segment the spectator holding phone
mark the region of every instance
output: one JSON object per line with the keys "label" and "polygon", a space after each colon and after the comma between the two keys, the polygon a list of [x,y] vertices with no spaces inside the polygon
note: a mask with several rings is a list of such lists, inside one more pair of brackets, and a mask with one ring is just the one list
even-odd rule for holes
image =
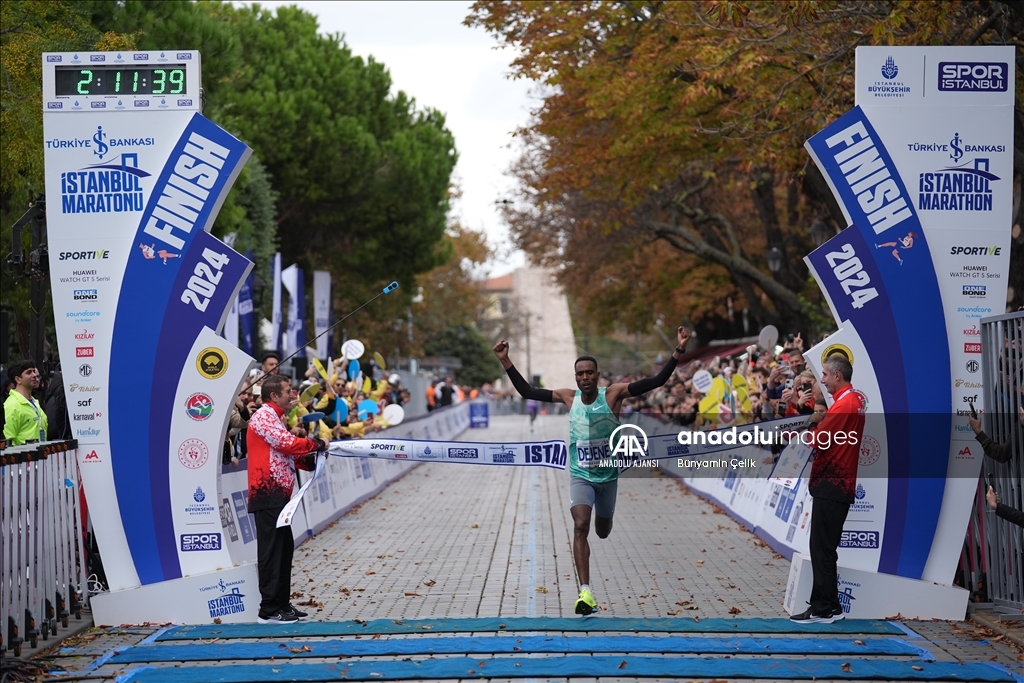
{"label": "spectator holding phone", "polygon": [[986,499],[989,505],[996,513],[1000,517],[1014,524],[1024,527],[1024,511],[1017,510],[999,502],[998,495],[990,485],[986,495]]}
{"label": "spectator holding phone", "polygon": [[[1012,442],[1008,441],[1002,444],[995,441],[984,432],[981,427],[981,421],[972,403],[970,404],[970,415],[968,419],[969,424],[976,435],[976,440],[982,445],[985,455],[999,462],[1004,463],[1009,462],[1012,456]],[[1019,425],[1024,426],[1024,405],[1018,408]]]}

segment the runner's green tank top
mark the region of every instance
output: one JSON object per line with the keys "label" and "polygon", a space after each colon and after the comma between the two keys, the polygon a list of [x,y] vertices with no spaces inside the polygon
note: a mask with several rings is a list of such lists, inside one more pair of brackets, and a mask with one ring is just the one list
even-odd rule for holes
{"label": "runner's green tank top", "polygon": [[609,458],[612,450],[609,444],[609,438],[620,423],[618,418],[612,411],[606,400],[606,387],[599,387],[597,399],[590,405],[583,405],[581,391],[577,390],[569,413],[570,433],[569,456],[569,469],[571,475],[588,481],[599,483],[615,480],[618,476],[618,467],[600,467],[600,460]]}

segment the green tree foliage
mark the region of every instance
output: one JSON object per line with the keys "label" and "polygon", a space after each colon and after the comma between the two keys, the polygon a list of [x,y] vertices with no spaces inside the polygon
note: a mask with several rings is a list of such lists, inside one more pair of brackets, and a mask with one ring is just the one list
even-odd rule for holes
{"label": "green tree foliage", "polygon": [[492,382],[503,374],[502,367],[491,351],[491,345],[477,329],[474,325],[454,325],[446,328],[439,334],[429,340],[424,346],[426,354],[432,356],[451,356],[459,358],[462,362],[462,368],[456,372],[456,381],[460,384],[467,384],[471,386],[480,386],[485,383]]}
{"label": "green tree foliage", "polygon": [[[90,6],[97,25],[137,33],[141,48],[176,47],[201,50],[203,57],[203,84],[207,99],[206,115],[250,145],[263,164],[277,200],[274,219],[276,235],[259,237],[267,244],[278,243],[285,265],[297,261],[307,274],[319,268],[333,272],[336,309],[345,313],[379,291],[380,284],[399,279],[403,288],[358,317],[370,327],[390,326],[407,304],[414,277],[444,262],[448,254],[441,244],[449,205],[449,181],[456,159],[454,141],[439,112],[419,109],[402,91],[391,95],[391,80],[383,64],[354,56],[338,35],[319,35],[315,16],[293,7],[268,10],[217,3],[184,3],[149,0],[93,0]],[[244,176],[227,200],[215,230],[219,235],[234,231],[243,220],[231,213],[245,202],[236,196],[246,188]]]}
{"label": "green tree foliage", "polygon": [[391,80],[383,64],[353,56],[338,36],[318,34],[315,17],[295,8],[280,8],[276,14],[255,8],[234,10],[224,7],[223,12],[241,39],[244,65],[222,103],[226,125],[250,144],[265,163],[279,197],[279,229],[282,254],[286,262],[297,261],[308,269],[327,266],[343,281],[404,281],[439,264],[434,247],[441,239],[445,229],[450,176],[456,160],[454,141],[439,111],[418,111],[413,101],[400,92],[390,96]]}
{"label": "green tree foliage", "polygon": [[452,252],[443,240],[449,203],[449,181],[456,159],[454,141],[439,111],[419,109],[403,92],[392,93],[390,76],[382,64],[354,56],[338,35],[319,35],[315,16],[291,6],[274,11],[217,2],[169,2],[161,0],[12,0],[0,4],[2,15],[4,95],[2,112],[3,162],[0,167],[4,225],[8,225],[42,188],[42,156],[40,53],[45,50],[126,49],[195,49],[201,52],[205,115],[253,147],[254,156],[226,199],[213,230],[219,236],[235,233],[237,249],[253,249],[258,274],[269,283],[266,263],[275,249],[282,251],[285,265],[297,261],[309,276],[315,268],[333,271],[336,310],[347,312],[397,278],[404,288],[358,317],[393,328],[409,304],[415,277],[445,262]]}
{"label": "green tree foliage", "polygon": [[[100,32],[90,23],[87,15],[77,3],[58,0],[11,0],[0,3],[0,86],[3,94],[0,100],[0,231],[0,254],[6,256],[11,244],[11,225],[21,217],[33,199],[44,191],[41,62],[42,52],[128,49],[133,45],[132,37]],[[13,312],[19,355],[28,356],[29,294],[28,279],[18,279],[15,273],[5,273],[2,280],[2,305]],[[28,251],[28,230],[23,233],[24,251]],[[48,327],[52,331],[52,318],[48,318]]]}

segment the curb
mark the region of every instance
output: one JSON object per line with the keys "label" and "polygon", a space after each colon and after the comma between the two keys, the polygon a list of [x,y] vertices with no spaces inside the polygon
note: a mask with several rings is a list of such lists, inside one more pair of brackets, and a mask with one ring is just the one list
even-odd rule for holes
{"label": "curb", "polygon": [[[1019,626],[1015,627],[1010,627],[998,617],[1003,615],[996,615],[986,612],[974,612],[968,615],[968,618],[975,623],[988,628],[1002,635],[1020,647],[1024,647],[1024,629]],[[1024,615],[1004,615],[1008,617],[1015,617],[1014,621],[1019,621],[1024,622]]]}

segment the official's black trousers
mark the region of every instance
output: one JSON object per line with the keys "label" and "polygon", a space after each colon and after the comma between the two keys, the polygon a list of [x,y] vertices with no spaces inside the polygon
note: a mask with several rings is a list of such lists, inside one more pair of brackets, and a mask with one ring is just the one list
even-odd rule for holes
{"label": "official's black trousers", "polygon": [[812,507],[809,546],[810,557],[813,573],[813,582],[810,600],[810,606],[813,614],[826,615],[841,607],[838,596],[837,573],[838,548],[844,526],[850,507],[850,503],[842,503],[822,498],[814,498]]}
{"label": "official's black trousers", "polygon": [[256,526],[259,586],[261,597],[259,616],[266,618],[289,605],[291,586],[291,574],[294,543],[291,526],[277,528],[276,523],[282,507],[254,511]]}

